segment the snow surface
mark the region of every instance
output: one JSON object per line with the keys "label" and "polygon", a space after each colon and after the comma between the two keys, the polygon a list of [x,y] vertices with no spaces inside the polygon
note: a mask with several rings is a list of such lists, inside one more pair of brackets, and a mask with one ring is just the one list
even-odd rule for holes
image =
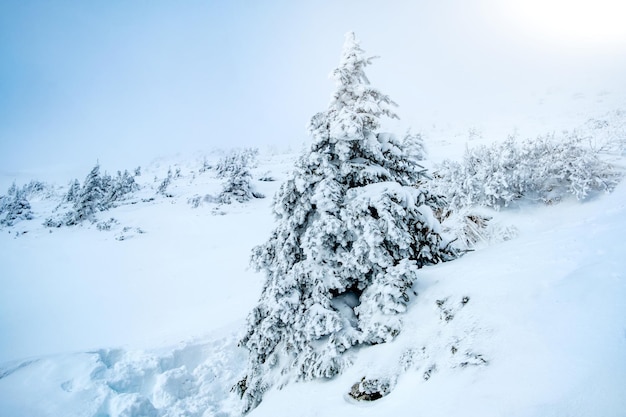
{"label": "snow surface", "polygon": [[[220,181],[209,173],[199,174],[200,157],[162,159],[143,169],[139,182],[144,186],[134,202],[100,214],[101,221],[113,217],[120,222],[109,231],[98,231],[95,225],[55,229],[43,228],[41,216],[57,204],[43,197],[30,201],[36,218],[0,230],[0,416],[160,416],[237,416],[239,407],[229,390],[244,371],[246,351],[236,346],[244,320],[260,294],[261,277],[247,268],[251,248],[267,239],[272,228],[271,198],[293,164],[296,154],[263,153],[255,177],[270,171],[276,182],[257,182],[258,189],[269,198],[227,206],[206,202],[195,208],[186,202],[194,196],[218,195]],[[496,223],[517,228],[517,237],[505,242],[485,242],[459,260],[422,269],[414,290],[417,294],[405,315],[403,332],[392,342],[356,350],[351,368],[332,380],[296,383],[268,392],[252,416],[453,416],[626,416],[626,276],[626,183],[621,183],[611,195],[599,195],[583,203],[568,199],[554,206],[523,205],[492,214]],[[486,129],[464,138],[450,130],[433,130],[425,134],[433,161],[459,156],[466,144],[505,138]],[[363,377],[390,380],[392,393],[375,402],[356,402],[346,394]],[[154,191],[170,166],[181,168],[181,177],[173,180],[170,190],[172,197],[155,196]],[[579,126],[593,115],[579,113],[556,122]],[[546,125],[526,121],[530,135]],[[593,116],[601,117],[602,107]]]}

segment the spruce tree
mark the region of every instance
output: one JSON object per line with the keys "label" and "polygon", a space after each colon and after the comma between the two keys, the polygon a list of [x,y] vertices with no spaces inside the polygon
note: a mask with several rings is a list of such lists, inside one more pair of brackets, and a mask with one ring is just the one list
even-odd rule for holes
{"label": "spruce tree", "polygon": [[8,199],[2,210],[0,211],[3,215],[0,219],[0,225],[12,226],[17,222],[21,220],[29,220],[33,219],[33,213],[31,210],[31,206],[23,191],[18,189],[15,189],[8,194],[13,196],[12,199]]}
{"label": "spruce tree", "polygon": [[309,127],[312,142],[310,150],[300,157],[289,180],[283,184],[275,197],[273,209],[277,225],[268,241],[253,250],[252,265],[267,276],[260,299],[248,318],[247,330],[240,344],[250,351],[247,374],[233,389],[242,397],[244,413],[254,408],[272,385],[285,383],[292,379],[301,380],[334,376],[350,363],[349,349],[354,346],[380,343],[392,340],[401,330],[401,313],[405,311],[419,267],[451,259],[456,255],[439,235],[439,224],[432,212],[442,202],[423,187],[424,170],[396,136],[378,131],[382,117],[397,118],[392,109],[395,104],[388,96],[370,86],[363,70],[373,59],[366,57],[353,33],[348,33],[340,63],[331,75],[337,86],[327,110],[312,117]]}
{"label": "spruce tree", "polygon": [[68,190],[64,198],[64,202],[73,203],[77,202],[76,201],[79,197],[81,188],[78,179],[74,179],[68,186]]}
{"label": "spruce tree", "polygon": [[134,176],[129,173],[126,169],[122,175],[121,171],[117,171],[117,176],[113,179],[105,197],[108,206],[115,206],[116,203],[125,199],[130,194],[136,191],[140,188],[136,181]]}
{"label": "spruce tree", "polygon": [[104,204],[105,190],[103,189],[102,178],[100,174],[100,167],[98,162],[87,176],[79,195],[74,204],[74,210],[68,217],[66,221],[66,226],[75,225],[80,223],[85,220],[95,221],[95,214],[99,211],[105,209]]}
{"label": "spruce tree", "polygon": [[225,178],[221,192],[218,198],[221,203],[230,204],[235,201],[240,203],[248,201],[254,198],[263,198],[264,196],[256,191],[252,183],[252,178],[251,167],[255,166],[258,153],[258,149],[254,148],[249,148],[241,150],[233,150],[219,160],[216,169],[219,178]]}

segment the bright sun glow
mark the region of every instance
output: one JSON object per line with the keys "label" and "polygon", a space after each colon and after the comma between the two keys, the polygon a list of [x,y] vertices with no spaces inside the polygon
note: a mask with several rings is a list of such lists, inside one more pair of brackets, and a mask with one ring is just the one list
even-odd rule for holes
{"label": "bright sun glow", "polygon": [[526,32],[545,40],[577,45],[586,46],[613,44],[626,42],[626,0],[513,0],[506,2],[508,11],[517,23],[522,26]]}

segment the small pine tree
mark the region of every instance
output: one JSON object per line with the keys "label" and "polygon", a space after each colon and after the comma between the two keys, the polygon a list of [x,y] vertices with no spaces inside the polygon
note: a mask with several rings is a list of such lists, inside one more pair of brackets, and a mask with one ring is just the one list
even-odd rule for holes
{"label": "small pine tree", "polygon": [[17,194],[18,190],[16,183],[14,181],[7,191],[7,196],[14,196]]}
{"label": "small pine tree", "polygon": [[403,148],[406,150],[408,156],[418,161],[422,161],[426,159],[427,153],[424,141],[420,133],[414,134],[409,131],[407,131],[402,141]]}
{"label": "small pine tree", "polygon": [[78,224],[86,220],[95,221],[95,214],[99,211],[104,210],[106,206],[104,202],[105,192],[103,188],[102,180],[99,163],[97,163],[87,176],[79,195],[74,204],[74,211],[68,215],[65,223],[69,226]]}
{"label": "small pine tree", "polygon": [[225,178],[231,175],[232,172],[241,170],[242,166],[246,167],[248,169],[256,167],[258,154],[259,153],[258,148],[245,148],[241,149],[236,149],[232,150],[220,158],[217,163],[215,168],[218,178]]}
{"label": "small pine tree", "polygon": [[354,35],[350,33],[346,39],[339,67],[331,74],[337,86],[328,109],[313,116],[309,128],[313,140],[310,150],[299,159],[290,179],[282,185],[274,200],[274,213],[278,224],[267,242],[255,248],[252,257],[252,266],[265,273],[266,278],[260,300],[249,316],[247,330],[240,344],[250,351],[246,375],[233,389],[242,397],[244,413],[250,410],[260,402],[264,393],[279,380],[331,377],[342,371],[349,362],[345,352],[355,345],[383,343],[392,339],[401,331],[401,314],[406,308],[410,293],[409,288],[416,278],[418,268],[454,258],[457,254],[446,245],[439,232],[439,224],[433,213],[442,202],[423,187],[424,171],[394,135],[378,132],[381,117],[397,117],[391,108],[395,105],[389,97],[369,85],[363,69],[372,62],[364,53]]}
{"label": "small pine tree", "polygon": [[201,174],[211,169],[211,166],[206,157],[204,157],[202,163],[201,167],[199,169],[199,173],[201,173]]}
{"label": "small pine tree", "polygon": [[108,199],[113,191],[114,185],[114,179],[105,171],[100,177],[100,185],[102,192],[102,196],[99,203],[99,210],[103,211],[104,210],[108,210],[111,206],[111,201]]}
{"label": "small pine tree", "polygon": [[135,178],[126,169],[123,174],[118,170],[116,177],[112,181],[105,198],[108,206],[114,206],[116,202],[124,200],[127,196],[140,189],[139,185],[135,182]]}
{"label": "small pine tree", "polygon": [[4,206],[1,212],[5,215],[0,220],[0,225],[12,226],[17,222],[23,220],[29,220],[33,219],[33,213],[29,201],[26,199],[25,194],[22,190],[16,189],[9,195],[13,195]]}
{"label": "small pine tree", "polygon": [[[166,197],[172,197],[172,195],[171,194],[167,192],[167,187],[168,188],[173,178],[173,173],[172,175],[171,166],[170,168],[169,166],[167,175],[161,183],[157,189],[157,193],[161,194]],[[154,180],[157,180],[156,176]]]}
{"label": "small pine tree", "polygon": [[74,203],[78,198],[80,194],[81,187],[79,182],[77,179],[73,179],[75,180],[69,184],[68,190],[63,200],[63,202]]}
{"label": "small pine tree", "polygon": [[222,158],[218,164],[218,176],[225,178],[222,191],[219,196],[219,201],[225,204],[229,204],[235,201],[240,202],[248,201],[253,198],[262,198],[263,196],[255,190],[252,184],[252,175],[250,171],[250,166],[255,164],[256,152],[250,149],[233,150]]}
{"label": "small pine tree", "polygon": [[44,183],[40,181],[36,180],[31,180],[30,182],[22,187],[22,191],[25,196],[31,196],[37,194],[44,194],[47,192],[48,186]]}

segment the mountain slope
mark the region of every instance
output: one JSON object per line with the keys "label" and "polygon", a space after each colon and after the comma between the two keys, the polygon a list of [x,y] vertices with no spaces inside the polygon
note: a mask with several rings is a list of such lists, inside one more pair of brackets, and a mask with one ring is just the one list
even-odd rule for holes
{"label": "mountain slope", "polygon": [[[493,416],[584,415],[621,416],[626,406],[623,389],[626,385],[626,262],[623,239],[626,232],[626,186],[622,183],[614,192],[583,203],[568,200],[556,206],[525,206],[495,214],[498,222],[517,226],[518,236],[511,241],[483,246],[455,261],[423,269],[414,289],[417,294],[404,319],[405,329],[394,342],[362,349],[353,355],[353,366],[334,380],[292,384],[270,392],[252,416],[375,415],[411,415],[445,416],[456,414]],[[108,278],[88,261],[99,257],[91,254],[82,262],[85,282],[68,282],[50,273],[48,287],[37,288],[42,298],[37,304],[28,294],[7,292],[33,308],[45,310],[45,293],[55,296],[55,284],[83,298],[84,310],[66,311],[67,316],[82,316],[88,329],[91,290],[113,302],[114,293],[133,291],[136,297],[122,297],[139,312],[143,310],[162,328],[168,328],[167,314],[187,332],[192,331],[183,317],[206,322],[206,332],[215,329],[210,335],[169,347],[142,350],[132,347],[42,357],[5,363],[0,370],[0,415],[65,416],[203,416],[236,414],[237,406],[228,391],[243,369],[244,352],[235,346],[245,312],[258,293],[258,277],[218,267],[218,259],[233,259],[233,267],[246,269],[242,257],[250,244],[235,238],[235,225],[262,239],[265,232],[261,219],[269,214],[268,201],[259,200],[252,206],[241,206],[225,215],[189,219],[181,213],[159,232],[157,219],[165,213],[150,214],[151,210],[166,210],[172,216],[171,205],[150,206],[118,216],[124,222],[141,219],[148,233],[120,242],[92,229],[55,231],[56,236],[21,237],[3,245],[11,254],[10,244],[55,263],[62,252],[51,249],[60,243],[84,242],[105,260],[142,252],[143,256],[118,265],[120,274],[133,265],[154,265],[142,279],[128,281],[128,287],[121,287],[123,279]],[[357,402],[347,395],[353,385],[364,377],[390,382],[392,393],[375,402]],[[207,299],[188,300],[189,311],[173,311],[163,297],[166,292],[177,307],[186,305],[175,300],[200,289],[205,290]],[[121,305],[122,312],[95,310],[90,314],[110,314],[103,321],[123,322],[130,310]],[[170,247],[165,263],[158,263],[151,249]],[[76,323],[67,323],[68,334],[51,331],[48,337],[70,337]],[[190,275],[198,276],[196,268],[207,271],[206,281],[186,281]],[[23,279],[45,271],[29,265],[24,268]],[[186,239],[172,240],[177,231],[185,231]],[[157,268],[169,263],[174,265],[159,275]],[[199,231],[213,229],[217,232],[205,238]],[[186,263],[201,258],[208,266]],[[197,308],[205,301],[208,305],[204,313]],[[43,286],[45,279],[25,286]],[[90,331],[107,333],[96,325]]]}

